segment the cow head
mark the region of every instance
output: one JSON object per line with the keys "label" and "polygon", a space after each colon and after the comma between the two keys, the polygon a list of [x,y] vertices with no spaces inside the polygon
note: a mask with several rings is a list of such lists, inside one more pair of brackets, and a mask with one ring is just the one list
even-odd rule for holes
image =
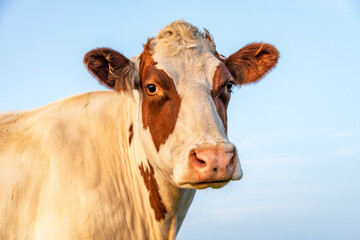
{"label": "cow head", "polygon": [[199,189],[209,187],[218,188],[223,186],[231,180],[238,180],[243,176],[236,148],[227,138],[227,108],[233,87],[256,82],[277,64],[278,52],[272,45],[264,43],[253,43],[248,45],[226,58],[216,52],[214,41],[206,29],[204,34],[197,28],[181,20],[172,23],[159,32],[156,38],[149,39],[140,55],[130,60],[114,50],[106,48],[95,49],[86,54],[84,61],[89,71],[103,84],[110,88],[120,92],[129,92],[138,91],[139,101],[139,117],[138,132],[150,164],[168,177],[173,184],[179,187]]}

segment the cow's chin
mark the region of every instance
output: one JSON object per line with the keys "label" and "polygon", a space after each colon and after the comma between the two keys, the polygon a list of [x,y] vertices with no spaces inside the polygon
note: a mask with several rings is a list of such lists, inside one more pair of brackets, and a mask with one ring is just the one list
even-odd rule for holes
{"label": "cow's chin", "polygon": [[197,189],[203,189],[211,187],[212,188],[217,189],[223,187],[229,183],[229,181],[219,181],[215,182],[206,182],[193,184],[194,188]]}
{"label": "cow's chin", "polygon": [[225,180],[227,181],[220,181],[208,182],[190,183],[181,184],[179,187],[184,188],[189,188],[201,190],[201,189],[205,189],[210,187],[216,189],[222,188],[223,187],[228,184],[230,180]]}

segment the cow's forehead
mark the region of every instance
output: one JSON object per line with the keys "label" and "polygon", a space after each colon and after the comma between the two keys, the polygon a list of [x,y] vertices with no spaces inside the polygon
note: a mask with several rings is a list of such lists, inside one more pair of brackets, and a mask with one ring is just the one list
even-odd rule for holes
{"label": "cow's forehead", "polygon": [[[153,58],[156,63],[156,68],[164,70],[174,82],[175,86],[191,84],[193,85],[199,83],[208,85],[211,89],[212,86],[214,73],[215,73],[216,69],[221,62],[213,56],[210,56],[210,54],[205,52],[201,56],[197,55],[191,56],[172,57],[172,58],[162,55],[154,53]],[[192,55],[190,51],[188,55]]]}
{"label": "cow's forehead", "polygon": [[214,55],[215,50],[215,46],[211,38],[208,37],[197,28],[183,21],[177,21],[172,23],[160,31],[157,37],[151,41],[152,49],[152,58],[156,63],[156,67],[165,71],[173,80],[175,85],[186,84],[189,80],[193,85],[196,81],[206,83],[211,89],[212,85],[212,79],[215,71],[220,62]]}

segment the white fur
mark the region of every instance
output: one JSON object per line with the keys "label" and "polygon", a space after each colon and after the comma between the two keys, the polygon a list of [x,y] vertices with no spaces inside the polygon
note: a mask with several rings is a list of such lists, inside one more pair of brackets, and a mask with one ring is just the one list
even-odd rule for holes
{"label": "white fur", "polygon": [[[156,221],[149,200],[149,194],[140,175],[139,165],[143,163],[148,168],[147,159],[139,139],[137,122],[133,120],[138,118],[138,94],[134,93],[133,98],[113,92],[95,92],[77,96],[24,113],[17,117],[5,117],[0,120],[0,143],[2,147],[0,151],[0,232],[0,239],[150,239],[166,239],[170,236],[175,237],[194,195],[194,191],[189,189],[179,189],[172,185],[159,174],[155,176],[159,185],[161,196],[168,212],[164,220]],[[134,127],[134,137],[130,148],[128,142],[128,128],[133,121]]]}

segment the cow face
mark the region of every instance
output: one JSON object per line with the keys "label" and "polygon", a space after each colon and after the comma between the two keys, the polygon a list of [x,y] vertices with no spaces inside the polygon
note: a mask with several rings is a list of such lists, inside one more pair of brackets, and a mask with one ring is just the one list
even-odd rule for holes
{"label": "cow face", "polygon": [[167,176],[173,184],[179,187],[199,189],[209,187],[218,188],[223,186],[231,180],[238,180],[242,177],[242,173],[236,147],[227,139],[227,107],[230,99],[233,86],[257,82],[265,74],[277,64],[278,52],[273,46],[263,43],[254,43],[246,46],[227,58],[221,56],[216,52],[213,40],[208,32],[202,33],[195,27],[183,21],[176,21],[160,31],[156,38],[148,40],[141,55],[131,61],[116,51],[104,48],[92,50],[85,56],[84,61],[90,71],[100,82],[117,91],[138,91],[139,101],[139,125],[138,132],[150,164]]}

